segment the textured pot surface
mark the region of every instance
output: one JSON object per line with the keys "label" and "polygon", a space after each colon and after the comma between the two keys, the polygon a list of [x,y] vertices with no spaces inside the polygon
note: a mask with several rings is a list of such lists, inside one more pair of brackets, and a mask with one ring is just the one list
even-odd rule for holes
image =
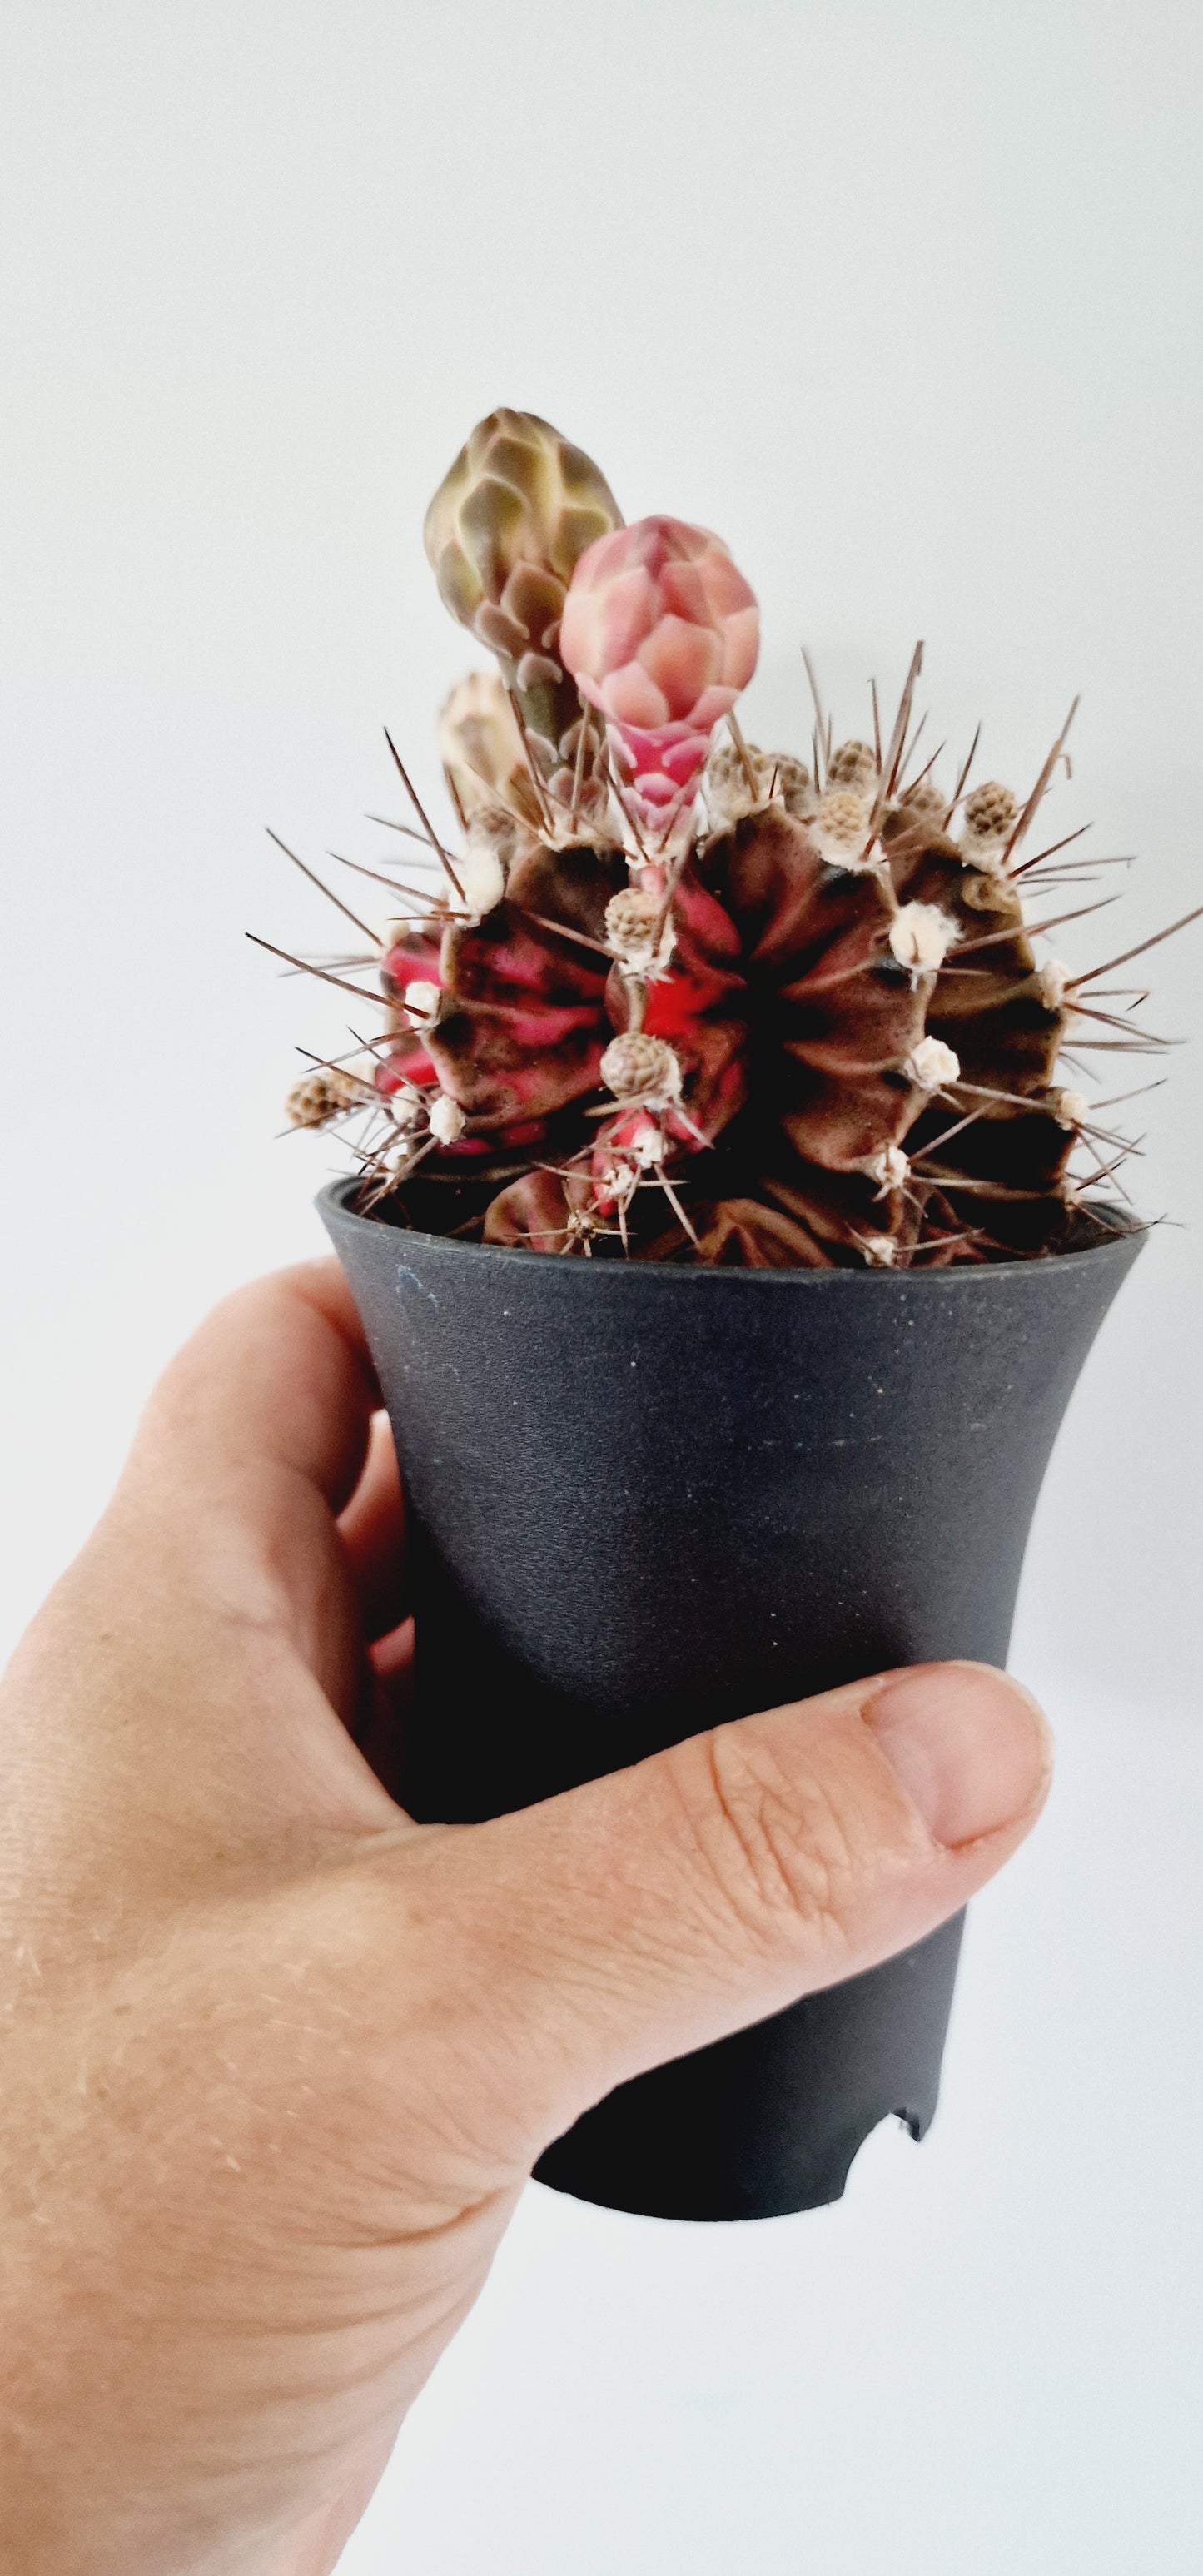
{"label": "textured pot surface", "polygon": [[[352,1184],[334,1184],[319,1203],[359,1304],[394,1428],[408,1496],[417,1622],[416,1706],[406,1757],[405,1804],[421,1820],[469,1820],[512,1809],[628,1763],[700,1729],[897,1664],[960,1655],[1003,1664],[1031,1513],[1063,1410],[1095,1333],[1143,1238],[1132,1232],[1058,1258],[938,1271],[688,1269],[484,1249],[355,1215]],[[712,2218],[774,2214],[838,2197],[855,2151],[878,2120],[897,2111],[920,2136],[933,2114],[961,1924],[956,1921],[899,1958],[619,2090],[547,2153],[542,2177],[590,2199],[661,2214]]]}

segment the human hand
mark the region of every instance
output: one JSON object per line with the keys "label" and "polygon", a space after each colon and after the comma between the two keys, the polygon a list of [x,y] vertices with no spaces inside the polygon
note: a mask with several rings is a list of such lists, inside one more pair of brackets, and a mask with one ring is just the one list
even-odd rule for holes
{"label": "human hand", "polygon": [[712,2040],[922,1937],[993,1875],[1035,1821],[1050,1772],[1048,1734],[1025,1694],[987,1668],[958,1664],[868,1681],[716,1731],[544,1805],[479,1826],[415,1826],[386,1793],[392,1751],[389,1705],[404,1672],[400,1495],[358,1321],[335,1263],[303,1266],[239,1293],[210,1317],[156,1389],[113,1504],[19,1648],[0,1697],[6,1787],[0,1829],[5,2045],[0,2097],[1,2517],[13,2576],[328,2576],[372,2490],[406,2409],[477,2294],[532,2163],[587,2105],[644,2068]]}

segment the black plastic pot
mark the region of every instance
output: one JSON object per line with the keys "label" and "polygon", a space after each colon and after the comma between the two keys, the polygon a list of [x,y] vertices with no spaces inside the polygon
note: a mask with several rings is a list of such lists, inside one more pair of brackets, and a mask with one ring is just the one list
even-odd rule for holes
{"label": "black plastic pot", "polygon": [[[898,1664],[962,1655],[1003,1665],[1028,1527],[1052,1443],[1083,1359],[1143,1237],[1092,1233],[1085,1248],[1053,1258],[925,1272],[699,1270],[483,1249],[354,1214],[352,1184],[334,1184],[318,1202],[359,1304],[393,1424],[407,1489],[417,1632],[416,1705],[406,1756],[405,1804],[419,1820],[472,1821],[538,1800],[720,1722]],[[864,2137],[893,2111],[921,2138],[934,2113],[961,1931],[959,1917],[901,1956],[616,2090],[549,2149],[536,2170],[555,2187],[615,2207],[683,2219],[781,2215],[837,2199]]]}

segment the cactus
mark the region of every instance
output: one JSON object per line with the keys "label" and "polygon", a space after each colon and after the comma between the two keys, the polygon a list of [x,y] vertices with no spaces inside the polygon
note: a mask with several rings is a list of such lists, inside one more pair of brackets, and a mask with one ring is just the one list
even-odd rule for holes
{"label": "cactus", "polygon": [[929,1266],[1049,1254],[1116,1220],[1095,1193],[1131,1149],[1061,1070],[1092,1047],[1156,1047],[1096,983],[1039,954],[1024,902],[1082,882],[1079,862],[1025,846],[1065,745],[1063,731],[1026,801],[996,782],[944,791],[928,769],[907,787],[917,650],[888,744],[854,738],[834,745],[820,716],[812,762],[744,742],[733,707],[757,660],[758,620],[754,595],[717,537],[665,516],[624,527],[600,473],[541,420],[500,411],[475,430],[431,506],[425,535],[444,598],[501,664],[462,682],[443,709],[438,740],[465,847],[445,851],[417,805],[440,889],[380,939],[385,1031],[351,1066],[314,1066],[289,1096],[290,1123],[345,1131],[362,1162],[362,1204],[392,1219],[537,1252],[769,1266]]}

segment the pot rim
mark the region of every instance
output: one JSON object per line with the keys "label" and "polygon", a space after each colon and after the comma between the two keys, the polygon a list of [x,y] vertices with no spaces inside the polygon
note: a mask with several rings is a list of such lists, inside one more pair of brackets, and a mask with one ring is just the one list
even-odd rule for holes
{"label": "pot rim", "polygon": [[947,1291],[953,1280],[982,1283],[996,1277],[1013,1278],[1018,1272],[1038,1277],[1061,1272],[1067,1262],[1076,1271],[1082,1262],[1111,1258],[1124,1246],[1137,1251],[1150,1231],[1149,1222],[1105,1201],[1099,1207],[1117,1228],[1110,1238],[1070,1248],[1069,1252],[926,1269],[767,1267],[607,1260],[597,1264],[580,1259],[567,1260],[513,1246],[472,1243],[413,1227],[397,1228],[348,1204],[348,1195],[360,1185],[355,1174],[330,1181],[317,1196],[317,1209],[335,1211],[340,1222],[364,1229],[374,1238],[391,1233],[399,1242],[433,1247],[444,1253],[527,1270],[533,1260],[552,1267],[557,1276],[673,1282],[725,1282],[729,1288],[741,1284],[755,1290],[788,1289],[801,1284],[816,1290],[839,1287],[844,1294],[852,1282],[873,1295],[881,1292],[881,1282],[928,1292],[924,1282]]}

